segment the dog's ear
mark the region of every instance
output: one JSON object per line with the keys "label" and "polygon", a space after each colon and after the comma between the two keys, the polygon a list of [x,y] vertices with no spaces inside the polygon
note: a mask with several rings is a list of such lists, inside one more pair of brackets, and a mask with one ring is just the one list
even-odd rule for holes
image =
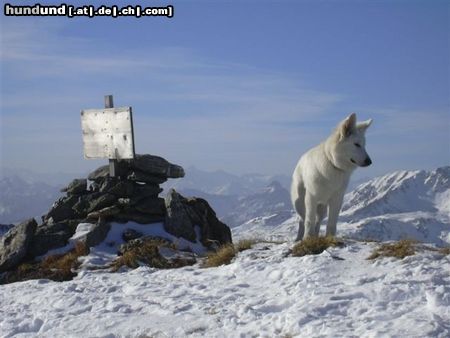
{"label": "dog's ear", "polygon": [[373,120],[371,119],[369,119],[367,120],[357,124],[356,128],[361,132],[364,133],[371,124]]}
{"label": "dog's ear", "polygon": [[339,130],[341,139],[342,139],[349,136],[355,131],[356,125],[356,113],[351,113],[353,114],[349,115],[346,119],[341,122]]}

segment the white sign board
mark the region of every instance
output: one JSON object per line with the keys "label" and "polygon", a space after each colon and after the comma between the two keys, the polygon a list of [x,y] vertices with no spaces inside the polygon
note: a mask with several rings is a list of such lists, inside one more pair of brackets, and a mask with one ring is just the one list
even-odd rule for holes
{"label": "white sign board", "polygon": [[102,158],[115,159],[134,159],[134,139],[131,107],[121,107],[119,108],[89,109],[81,111],[81,121],[84,149],[84,156],[88,159]]}

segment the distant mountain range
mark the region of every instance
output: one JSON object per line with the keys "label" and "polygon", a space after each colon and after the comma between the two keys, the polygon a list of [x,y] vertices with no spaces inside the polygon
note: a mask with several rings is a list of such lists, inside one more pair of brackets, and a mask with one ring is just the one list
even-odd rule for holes
{"label": "distant mountain range", "polygon": [[[450,166],[430,171],[397,171],[368,181],[359,185],[352,191],[346,194],[338,226],[338,233],[360,238],[385,240],[389,239],[410,238],[441,244],[450,243]],[[287,176],[246,175],[238,176],[221,171],[209,172],[189,167],[184,178],[172,180],[164,184],[164,195],[170,188],[174,188],[185,196],[196,196],[206,199],[216,212],[220,219],[234,229],[235,233],[251,233],[261,235],[268,233],[287,232],[294,233],[297,226],[297,217],[293,212],[288,191],[290,180]],[[58,187],[43,183],[12,176],[0,179],[0,224],[7,224],[39,216],[47,211],[60,194]]]}
{"label": "distant mountain range", "polygon": [[0,223],[4,224],[15,223],[22,221],[28,218],[35,217],[39,220],[38,217],[49,210],[55,200],[60,196],[59,187],[49,185],[41,182],[27,181],[17,176],[11,176],[0,179]]}
{"label": "distant mountain range", "polygon": [[[286,188],[290,183],[290,179],[286,175],[271,176],[256,174],[250,174],[239,176],[222,171],[208,172],[192,167],[186,170],[185,178],[170,180],[163,185],[163,195],[168,192],[170,188],[174,188],[185,196],[196,196],[206,199],[217,213],[218,217],[231,226],[237,226],[256,216],[266,216],[276,212],[282,213],[290,209],[289,195]],[[70,182],[75,177],[64,174],[58,175],[57,179],[53,185],[39,181],[42,179],[48,182],[49,177],[26,170],[18,170],[16,176],[12,169],[3,173],[12,175],[0,178],[0,223],[6,224],[11,223],[16,223],[30,217],[38,217],[48,211],[55,200],[61,195],[59,189]]]}
{"label": "distant mountain range", "polygon": [[239,176],[222,171],[216,171],[212,172],[204,171],[194,167],[190,167],[185,170],[185,177],[181,179],[170,180],[163,185],[164,190],[172,188],[178,191],[184,191],[193,190],[215,195],[229,195],[246,196],[252,194],[265,187],[273,181],[278,181],[286,190],[290,184],[290,177],[283,175],[273,175],[275,176],[256,174],[247,174]]}
{"label": "distant mountain range", "polygon": [[194,167],[191,167],[186,170],[186,175],[183,179],[170,180],[163,185],[166,192],[171,188],[175,189],[185,196],[195,196],[203,198],[208,201],[222,221],[231,227],[236,227],[256,217],[264,217],[276,214],[278,220],[287,218],[291,216],[291,204],[288,189],[290,182],[289,176],[278,175],[274,176],[255,174],[248,174],[240,176],[221,171],[209,172],[198,169]]}
{"label": "distant mountain range", "polygon": [[[362,239],[384,240],[412,239],[436,244],[441,246],[450,244],[450,165],[430,171],[397,171],[368,181],[360,185],[354,190],[346,194],[338,225],[338,236],[345,236]],[[282,222],[271,222],[271,218],[276,218],[277,214],[270,217],[257,217],[234,229],[234,235],[249,237],[268,237],[273,239],[290,237],[294,239],[298,225],[298,217],[294,215]]]}
{"label": "distant mountain range", "polygon": [[381,177],[375,178],[359,186],[353,191],[346,195],[342,211],[341,221],[348,223],[353,232],[354,236],[362,238],[371,238],[380,240],[410,238],[426,242],[432,242],[439,245],[450,244],[450,165],[430,171],[398,171]]}

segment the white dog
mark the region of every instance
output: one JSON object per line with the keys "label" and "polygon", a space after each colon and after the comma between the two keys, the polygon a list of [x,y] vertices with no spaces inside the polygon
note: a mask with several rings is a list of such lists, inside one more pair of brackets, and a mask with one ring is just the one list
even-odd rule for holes
{"label": "white dog", "polygon": [[318,236],[321,222],[326,215],[328,208],[328,219],[326,231],[327,236],[336,234],[336,225],[346,188],[351,174],[357,166],[368,167],[372,162],[365,149],[365,132],[372,122],[372,119],[356,124],[356,115],[353,113],[338,125],[334,132],[322,143],[306,152],[300,159],[294,171],[291,189],[291,198],[295,209],[301,218],[298,231],[297,240]]}

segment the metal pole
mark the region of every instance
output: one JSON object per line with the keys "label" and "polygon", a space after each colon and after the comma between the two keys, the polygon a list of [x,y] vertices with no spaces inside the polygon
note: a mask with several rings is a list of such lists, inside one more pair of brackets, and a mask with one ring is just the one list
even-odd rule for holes
{"label": "metal pole", "polygon": [[[109,159],[109,169],[110,177],[116,177],[117,173],[117,168],[118,164],[117,159]],[[114,106],[113,99],[113,95],[105,95],[104,99],[105,103],[105,108],[113,108]]]}

